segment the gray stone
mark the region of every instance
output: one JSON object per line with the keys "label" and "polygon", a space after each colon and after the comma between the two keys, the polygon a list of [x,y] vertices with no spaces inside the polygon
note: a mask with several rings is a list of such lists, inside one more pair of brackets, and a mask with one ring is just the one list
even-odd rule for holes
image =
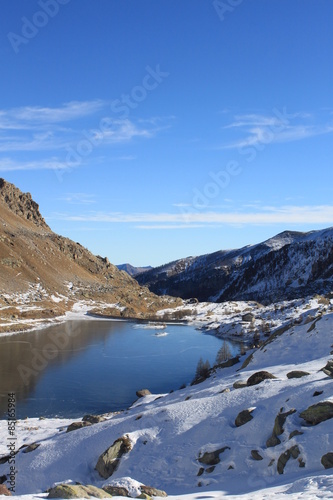
{"label": "gray stone", "polygon": [[23,453],[28,453],[33,451],[37,449],[40,445],[40,443],[34,443],[32,444],[27,446],[23,451]]}
{"label": "gray stone", "polygon": [[269,447],[274,447],[280,444],[281,442],[279,438],[277,437],[284,433],[284,429],[283,427],[287,417],[297,411],[294,409],[292,409],[287,412],[281,413],[279,413],[275,419],[273,430],[271,437],[266,441],[266,446]]}
{"label": "gray stone", "polygon": [[61,484],[54,487],[49,490],[48,498],[59,498],[63,499],[80,498],[111,498],[111,495],[105,491],[101,489],[91,485],[84,486],[82,485],[77,485]]}
{"label": "gray stone", "polygon": [[299,456],[300,452],[300,451],[297,445],[296,445],[291,448],[287,450],[282,454],[280,456],[278,460],[277,466],[277,470],[279,474],[283,474],[286,463],[288,462],[291,457],[295,459]]}
{"label": "gray stone", "polygon": [[293,438],[295,436],[299,435],[303,435],[303,432],[296,430],[295,430],[291,432],[289,436],[289,440]]}
{"label": "gray stone", "polygon": [[329,360],[324,368],[322,368],[322,371],[327,375],[330,377],[333,377],[333,361]]}
{"label": "gray stone", "polygon": [[320,423],[329,419],[333,418],[333,403],[329,401],[325,401],[311,406],[306,410],[300,413],[300,417],[304,419],[308,423],[312,425],[316,425]]}
{"label": "gray stone", "polygon": [[302,378],[302,377],[310,375],[310,373],[304,371],[296,370],[294,371],[290,371],[292,372],[287,373],[287,378],[289,379],[298,378]]}
{"label": "gray stone", "polygon": [[251,450],[251,455],[254,460],[259,461],[263,460],[263,458],[259,453],[257,450]]}
{"label": "gray stone", "polygon": [[226,446],[224,447],[216,450],[212,452],[206,452],[200,457],[198,459],[199,462],[206,465],[215,465],[219,463],[220,461],[219,455],[229,448],[230,451],[230,447]]}
{"label": "gray stone", "polygon": [[130,440],[127,436],[123,436],[116,440],[99,458],[95,468],[103,479],[108,479],[115,471],[118,467],[122,456],[130,451],[132,447]]}
{"label": "gray stone", "polygon": [[240,380],[235,382],[234,381],[233,388],[235,389],[239,389],[247,387],[247,382],[245,381]]}
{"label": "gray stone", "polygon": [[264,381],[264,380],[271,379],[276,379],[276,377],[270,373],[266,371],[259,371],[250,376],[248,380],[247,381],[247,386],[250,386],[257,385]]}
{"label": "gray stone", "polygon": [[275,435],[273,434],[266,442],[266,446],[269,447],[274,447],[280,444],[281,442],[279,438]]}
{"label": "gray stone", "polygon": [[253,409],[247,409],[242,411],[236,416],[235,423],[236,427],[239,427],[247,423],[253,419],[253,417],[251,413],[253,412]]}
{"label": "gray stone", "polygon": [[72,431],[77,430],[84,427],[90,426],[93,425],[89,422],[75,422],[71,424],[70,424],[67,429],[66,431],[67,433]]}
{"label": "gray stone", "polygon": [[136,390],[136,394],[138,398],[145,397],[143,396],[151,395],[151,392],[147,389],[142,389],[137,391]]}
{"label": "gray stone", "polygon": [[162,490],[157,489],[153,487],[145,485],[141,485],[143,486],[140,486],[141,492],[146,494],[150,496],[166,497],[168,496],[166,492]]}
{"label": "gray stone", "polygon": [[102,416],[98,415],[94,415],[86,414],[82,419],[83,422],[88,422],[92,424],[94,424],[102,422],[106,420],[106,418]]}
{"label": "gray stone", "polygon": [[109,485],[106,485],[101,488],[108,493],[113,496],[119,496],[128,497],[130,496],[128,491],[126,488],[122,487]]}
{"label": "gray stone", "polygon": [[333,468],[333,453],[331,452],[328,453],[322,456],[321,461],[321,462],[325,469],[328,469]]}

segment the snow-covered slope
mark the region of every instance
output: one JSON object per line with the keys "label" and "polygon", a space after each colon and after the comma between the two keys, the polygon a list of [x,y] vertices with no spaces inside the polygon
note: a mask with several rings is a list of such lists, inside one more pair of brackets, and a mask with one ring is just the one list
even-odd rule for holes
{"label": "snow-covered slope", "polygon": [[316,293],[324,293],[332,289],[333,279],[333,227],[324,230],[305,233],[286,231],[258,245],[248,246],[238,250],[222,251],[197,257],[191,257],[179,260],[151,270],[136,277],[140,284],[145,284],[154,292],[160,294],[168,294],[185,298],[196,297],[202,301],[249,300],[258,300],[264,303],[307,296]]}
{"label": "snow-covered slope", "polygon": [[[333,482],[321,462],[322,456],[333,451],[332,418],[312,426],[299,415],[310,406],[322,402],[333,402],[333,381],[321,369],[332,359],[333,327],[333,314],[330,306],[310,310],[306,304],[303,311],[298,310],[293,317],[285,317],[285,310],[280,311],[279,327],[261,348],[244,357],[232,367],[217,370],[205,382],[168,394],[144,396],[122,413],[107,416],[107,420],[69,433],[64,432],[69,422],[32,419],[20,421],[17,426],[17,450],[22,444],[41,443],[38,448],[28,454],[21,450],[16,456],[16,495],[38,495],[57,482],[73,481],[100,487],[106,484],[150,484],[165,491],[179,500],[190,500],[206,498],[225,498],[229,495],[241,495],[233,498],[256,499],[278,498],[298,499],[333,498]],[[128,436],[132,450],[122,457],[118,468],[109,479],[102,479],[95,469],[99,456],[121,436]],[[275,376],[256,385],[235,388],[234,383],[248,380],[250,376],[263,370]],[[267,446],[267,441],[272,435],[276,416],[287,413],[276,446]],[[7,453],[7,422],[0,421],[0,456]],[[239,427],[235,423],[236,416],[248,409],[252,418]],[[288,378],[286,374],[296,370],[309,373],[299,378]],[[288,449],[293,451],[281,475],[281,460],[289,454]],[[217,461],[204,460],[205,453],[217,452]],[[0,465],[0,476],[8,474],[8,463]]]}

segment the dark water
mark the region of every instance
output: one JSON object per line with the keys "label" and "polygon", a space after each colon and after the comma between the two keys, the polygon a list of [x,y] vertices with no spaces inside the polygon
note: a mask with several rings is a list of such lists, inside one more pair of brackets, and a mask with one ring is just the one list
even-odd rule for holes
{"label": "dark water", "polygon": [[[208,359],[212,365],[222,343],[220,339],[200,333],[190,326],[178,325],[167,325],[165,330],[143,328],[144,325],[131,322],[113,321],[86,320],[82,321],[71,321],[61,325],[55,325],[47,329],[0,338],[0,418],[6,418],[8,392],[16,392],[16,418],[45,416],[78,417],[86,413],[102,413],[127,408],[136,398],[136,389],[148,388],[153,393],[162,393],[177,389],[183,384],[188,384],[193,379],[199,358]],[[236,355],[239,351],[238,344],[229,343],[231,354]],[[168,334],[164,336],[155,335],[164,331]]]}

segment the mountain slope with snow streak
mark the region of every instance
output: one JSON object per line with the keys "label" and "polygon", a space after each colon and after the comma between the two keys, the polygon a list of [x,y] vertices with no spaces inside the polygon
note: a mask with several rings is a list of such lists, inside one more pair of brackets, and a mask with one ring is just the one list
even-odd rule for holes
{"label": "mountain slope with snow streak", "polygon": [[262,243],[235,250],[221,251],[197,257],[191,257],[172,262],[136,276],[138,282],[149,287],[152,292],[159,294],[168,294],[186,299],[195,297],[202,301],[220,302],[234,300],[256,300],[266,304],[281,300],[288,300],[311,295],[315,293],[324,293],[331,290],[333,283],[333,227],[322,230],[305,233],[286,231]]}

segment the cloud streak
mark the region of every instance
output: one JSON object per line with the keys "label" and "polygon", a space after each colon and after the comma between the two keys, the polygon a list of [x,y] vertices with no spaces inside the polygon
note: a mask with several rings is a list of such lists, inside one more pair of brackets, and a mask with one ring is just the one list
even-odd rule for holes
{"label": "cloud streak", "polygon": [[24,171],[39,170],[54,170],[56,171],[69,169],[69,167],[64,163],[55,158],[25,162],[16,161],[9,158],[0,159],[0,172]]}
{"label": "cloud streak", "polygon": [[134,213],[128,214],[121,212],[113,212],[109,213],[99,212],[92,212],[86,215],[79,215],[57,214],[47,219],[51,220],[54,219],[78,222],[137,224],[137,227],[143,229],[154,228],[158,229],[175,228],[174,226],[185,228],[192,228],[199,224],[201,227],[213,224],[239,225],[294,224],[324,224],[328,225],[333,224],[333,205],[319,205],[317,206],[297,206],[265,207],[261,210],[246,212],[206,212],[202,213],[198,212],[178,213]]}
{"label": "cloud streak", "polygon": [[[94,100],[92,101],[75,101],[56,107],[29,106],[4,110],[0,110],[0,152],[7,153],[49,151],[57,151],[72,147],[77,147],[82,141],[89,142],[94,146],[110,146],[131,141],[135,138],[149,139],[155,136],[162,127],[154,122],[142,123],[127,119],[115,118],[104,100]],[[84,119],[89,121],[88,128],[82,128],[88,124]]]}
{"label": "cloud streak", "polygon": [[234,121],[224,127],[224,130],[233,129],[239,130],[243,137],[235,141],[229,143],[222,146],[221,149],[235,149],[271,143],[283,143],[297,141],[316,136],[333,133],[333,123],[331,118],[326,120],[326,123],[310,123],[314,118],[311,114],[307,113],[283,114],[275,111],[275,115],[248,114],[240,115],[236,115]]}
{"label": "cloud streak", "polygon": [[12,129],[24,128],[38,124],[39,125],[44,125],[76,120],[85,117],[93,115],[107,106],[107,102],[100,100],[93,100],[89,101],[73,101],[68,103],[64,103],[62,106],[56,107],[29,106],[14,108],[7,110],[0,110],[0,128]]}

